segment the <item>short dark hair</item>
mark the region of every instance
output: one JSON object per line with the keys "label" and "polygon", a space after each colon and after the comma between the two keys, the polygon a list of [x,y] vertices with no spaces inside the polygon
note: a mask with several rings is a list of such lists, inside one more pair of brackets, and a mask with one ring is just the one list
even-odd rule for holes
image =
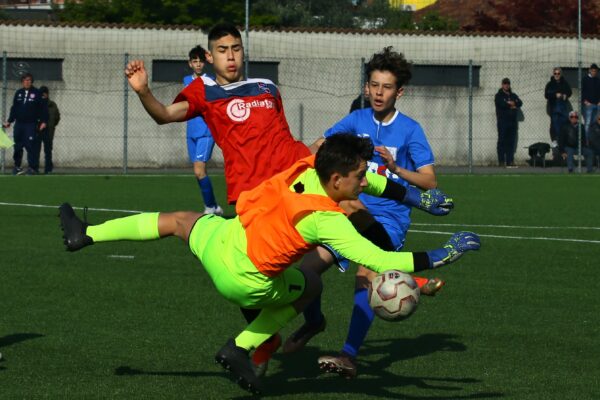
{"label": "short dark hair", "polygon": [[316,154],[315,165],[316,172],[322,182],[328,182],[332,174],[336,172],[346,176],[352,171],[358,168],[361,161],[367,161],[371,159],[373,155],[374,147],[370,138],[360,137],[352,134],[344,133],[338,133],[327,138],[319,148]]}
{"label": "short dark hair", "polygon": [[198,45],[197,45],[189,51],[189,60],[192,60],[198,58],[203,62],[207,61],[206,60],[206,51],[202,46]]}
{"label": "short dark hair", "polygon": [[241,34],[239,30],[238,30],[236,26],[230,23],[221,23],[212,27],[208,33],[208,37],[209,49],[211,49],[211,42],[215,41],[219,39],[228,35],[241,39]]}
{"label": "short dark hair", "polygon": [[41,86],[39,89],[39,90],[42,94],[47,93],[45,94],[49,94],[49,90],[47,86]]}
{"label": "short dark hair", "polygon": [[26,78],[30,78],[33,83],[34,79],[32,74],[28,72],[26,72],[21,75],[21,82],[23,82]]}
{"label": "short dark hair", "polygon": [[412,77],[412,74],[410,70],[411,64],[405,59],[404,54],[393,51],[392,45],[384,48],[381,52],[375,53],[368,62],[366,68],[366,75],[367,81],[370,80],[372,72],[376,70],[383,71],[389,71],[396,77],[396,81],[398,88],[402,87],[409,82]]}

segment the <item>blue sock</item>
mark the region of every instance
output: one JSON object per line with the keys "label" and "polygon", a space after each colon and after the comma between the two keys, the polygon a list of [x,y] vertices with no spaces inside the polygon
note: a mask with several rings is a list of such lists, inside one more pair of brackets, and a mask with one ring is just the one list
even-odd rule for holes
{"label": "blue sock", "polygon": [[341,351],[352,357],[356,357],[360,348],[364,341],[372,323],[375,315],[368,302],[368,290],[365,288],[355,290],[354,301],[354,305],[347,339]]}
{"label": "blue sock", "polygon": [[204,176],[206,177],[197,180],[199,186],[201,191],[205,206],[213,208],[217,206],[216,200],[213,191],[212,185],[210,180],[208,176]]}
{"label": "blue sock", "polygon": [[321,295],[320,295],[312,301],[305,309],[303,313],[306,322],[312,325],[320,323],[324,317],[321,311]]}

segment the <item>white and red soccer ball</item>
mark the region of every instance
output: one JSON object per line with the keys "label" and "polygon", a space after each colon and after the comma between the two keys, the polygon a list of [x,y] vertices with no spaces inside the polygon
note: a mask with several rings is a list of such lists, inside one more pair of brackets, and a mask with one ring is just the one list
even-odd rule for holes
{"label": "white and red soccer ball", "polygon": [[390,270],[378,275],[373,279],[369,288],[369,304],[377,316],[388,321],[396,321],[404,319],[408,317],[416,310],[420,296],[420,290],[412,277],[408,274],[394,270]]}

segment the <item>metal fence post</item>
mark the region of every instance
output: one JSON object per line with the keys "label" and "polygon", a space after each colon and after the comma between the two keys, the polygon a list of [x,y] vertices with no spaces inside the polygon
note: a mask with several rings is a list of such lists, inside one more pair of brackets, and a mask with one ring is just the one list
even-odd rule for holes
{"label": "metal fence post", "polygon": [[[127,77],[124,77],[124,92],[123,115],[123,173],[127,175],[128,169],[128,93],[129,87]],[[124,57],[124,70],[127,66],[129,58],[129,54],[125,52]]]}
{"label": "metal fence post", "polygon": [[468,89],[469,93],[468,98],[468,172],[471,174],[473,171],[473,129],[472,125],[473,121],[473,62],[470,58],[468,66]]}
{"label": "metal fence post", "polygon": [[299,137],[300,141],[303,141],[304,139],[304,108],[303,103],[300,103],[299,108]]}
{"label": "metal fence post", "polygon": [[363,56],[361,59],[361,64],[360,69],[361,73],[360,84],[360,105],[361,109],[365,107],[364,87],[366,82],[365,81],[365,59]]}
{"label": "metal fence post", "polygon": [[[2,83],[3,81],[2,90],[2,122],[7,120],[6,112],[7,102],[7,92],[8,88],[7,81],[7,52],[3,50],[2,59]],[[3,148],[0,152],[0,173],[5,174],[5,152],[7,151]]]}
{"label": "metal fence post", "polygon": [[[578,46],[577,50],[578,72],[579,103],[580,104],[579,108],[580,108],[578,124],[578,173],[582,173],[582,148],[581,144],[582,140],[582,133],[583,135],[581,121],[584,116],[583,113],[583,105],[582,82],[582,48],[581,25],[581,0],[578,0]],[[589,127],[593,121],[584,121]]]}

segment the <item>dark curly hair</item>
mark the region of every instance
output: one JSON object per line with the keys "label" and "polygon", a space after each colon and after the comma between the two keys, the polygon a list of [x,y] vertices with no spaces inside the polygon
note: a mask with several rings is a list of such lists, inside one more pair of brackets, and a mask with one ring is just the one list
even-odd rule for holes
{"label": "dark curly hair", "polygon": [[366,75],[367,81],[370,79],[372,72],[376,70],[383,71],[390,71],[396,78],[398,88],[402,87],[410,81],[412,74],[410,70],[411,66],[402,53],[395,52],[392,46],[387,46],[382,51],[374,54],[366,65]]}
{"label": "dark curly hair", "polygon": [[327,138],[317,151],[315,161],[315,169],[319,177],[322,182],[328,182],[332,174],[337,172],[346,177],[352,171],[358,168],[361,162],[370,160],[373,154],[374,148],[370,138],[361,137],[347,133],[337,133]]}

